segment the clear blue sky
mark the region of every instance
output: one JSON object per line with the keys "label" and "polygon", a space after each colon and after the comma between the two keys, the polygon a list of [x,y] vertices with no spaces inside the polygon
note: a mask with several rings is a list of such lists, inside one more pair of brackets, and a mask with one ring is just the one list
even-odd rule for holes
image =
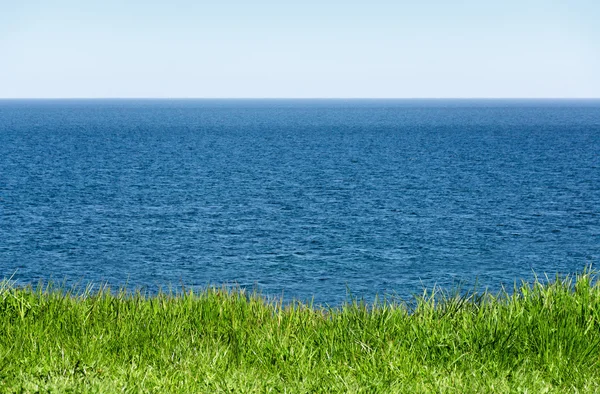
{"label": "clear blue sky", "polygon": [[600,97],[600,0],[452,0],[395,0],[295,0],[291,1],[191,0],[0,0],[0,97],[523,97]]}

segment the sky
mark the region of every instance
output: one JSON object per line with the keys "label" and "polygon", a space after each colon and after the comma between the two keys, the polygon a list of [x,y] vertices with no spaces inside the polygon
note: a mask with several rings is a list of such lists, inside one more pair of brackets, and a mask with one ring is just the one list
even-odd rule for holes
{"label": "sky", "polygon": [[600,98],[600,0],[451,0],[368,0],[283,0],[277,1],[205,0],[0,0],[0,98],[98,98],[102,97],[171,98],[578,98]]}

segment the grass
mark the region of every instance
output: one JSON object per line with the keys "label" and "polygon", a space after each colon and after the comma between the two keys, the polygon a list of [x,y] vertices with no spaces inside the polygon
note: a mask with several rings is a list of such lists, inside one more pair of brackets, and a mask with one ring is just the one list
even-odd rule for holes
{"label": "grass", "polygon": [[338,308],[323,308],[297,303],[266,302],[263,297],[236,289],[209,288],[199,293],[160,294],[153,296],[106,289],[67,292],[51,286],[19,287],[6,281],[0,283],[0,392],[187,392],[407,392],[530,392],[600,392],[600,286],[596,280],[597,274],[589,270],[576,276],[522,284],[509,293],[448,296],[436,291],[426,292],[411,305],[391,302],[364,303],[352,301]]}

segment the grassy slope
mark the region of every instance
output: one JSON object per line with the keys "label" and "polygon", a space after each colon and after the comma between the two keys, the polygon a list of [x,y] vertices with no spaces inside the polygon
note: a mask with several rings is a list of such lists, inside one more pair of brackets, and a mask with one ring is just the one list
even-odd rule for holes
{"label": "grassy slope", "polygon": [[545,284],[524,284],[514,295],[457,297],[447,298],[437,295],[421,297],[411,313],[402,305],[387,304],[365,305],[354,303],[335,309],[317,309],[298,304],[286,307],[264,301],[261,297],[237,291],[210,289],[198,294],[146,297],[139,294],[112,294],[106,290],[75,295],[49,289],[18,288],[4,282],[0,286],[0,392],[118,392],[456,392],[600,392],[600,285],[594,282],[595,274],[583,274],[572,280],[568,278]]}

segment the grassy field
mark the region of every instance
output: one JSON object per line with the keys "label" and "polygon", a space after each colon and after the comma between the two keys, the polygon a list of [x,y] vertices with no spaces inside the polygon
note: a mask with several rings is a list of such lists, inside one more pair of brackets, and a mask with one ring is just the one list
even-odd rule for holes
{"label": "grassy field", "polygon": [[496,295],[486,294],[449,297],[439,293],[425,293],[410,306],[387,302],[369,304],[351,302],[339,308],[325,309],[300,304],[282,305],[239,290],[208,289],[200,293],[163,294],[150,297],[138,293],[112,292],[107,289],[67,292],[49,287],[22,288],[5,281],[0,284],[0,392],[289,392],[293,393],[314,392],[530,392],[600,392],[600,288],[595,273],[586,272],[576,277],[520,285],[513,293]]}

